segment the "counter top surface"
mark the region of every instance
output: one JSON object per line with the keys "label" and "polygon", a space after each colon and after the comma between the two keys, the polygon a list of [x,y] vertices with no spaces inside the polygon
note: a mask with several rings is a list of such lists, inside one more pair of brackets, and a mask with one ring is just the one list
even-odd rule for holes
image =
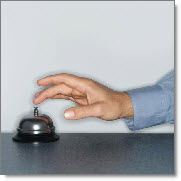
{"label": "counter top surface", "polygon": [[174,174],[174,134],[140,134],[132,133],[134,134],[116,133],[63,133],[59,134],[60,138],[57,142],[34,144],[13,142],[11,137],[15,134],[5,133],[1,133],[1,174],[6,175],[14,175],[21,174],[19,175],[42,174]]}

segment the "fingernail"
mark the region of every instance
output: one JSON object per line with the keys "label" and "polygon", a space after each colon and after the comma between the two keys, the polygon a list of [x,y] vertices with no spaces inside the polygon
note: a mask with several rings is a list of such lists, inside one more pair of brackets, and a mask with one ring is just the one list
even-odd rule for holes
{"label": "fingernail", "polygon": [[38,101],[40,97],[38,96],[34,98],[34,101],[37,102],[38,102]]}
{"label": "fingernail", "polygon": [[35,98],[33,101],[34,104],[37,104],[37,100]]}
{"label": "fingernail", "polygon": [[38,86],[39,85],[39,81],[41,81],[41,79],[40,79],[38,80],[37,81]]}
{"label": "fingernail", "polygon": [[75,114],[73,110],[69,110],[64,113],[64,117],[67,119],[70,119],[75,117]]}

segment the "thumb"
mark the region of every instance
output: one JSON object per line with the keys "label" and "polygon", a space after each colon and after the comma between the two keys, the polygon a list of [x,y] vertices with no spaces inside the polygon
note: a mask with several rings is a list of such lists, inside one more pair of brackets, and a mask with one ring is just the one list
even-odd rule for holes
{"label": "thumb", "polygon": [[97,117],[101,116],[101,103],[97,103],[93,104],[84,106],[79,106],[67,109],[64,113],[64,117],[67,119],[71,119],[73,120],[77,119],[81,119],[89,117]]}

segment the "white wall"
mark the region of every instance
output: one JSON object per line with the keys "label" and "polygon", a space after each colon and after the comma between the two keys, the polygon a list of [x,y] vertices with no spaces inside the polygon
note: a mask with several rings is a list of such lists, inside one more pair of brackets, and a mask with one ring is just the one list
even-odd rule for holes
{"label": "white wall", "polygon": [[[35,93],[41,89],[36,85],[36,80],[50,74],[65,72],[92,78],[116,90],[125,90],[152,84],[168,72],[174,67],[174,1],[112,1],[98,2],[93,1],[81,2],[29,2],[9,2],[1,1],[2,9],[2,26],[1,43],[2,47],[1,66],[1,84],[2,88],[1,93],[1,122],[2,131],[7,132],[15,131],[20,118],[31,111],[33,111],[34,106],[32,102]],[[64,119],[63,115],[64,109],[75,105],[69,101],[57,100],[47,100],[39,106],[40,111],[47,114],[52,117],[56,126],[58,132],[130,132],[123,120],[118,120],[110,122],[106,122],[102,120],[90,118],[89,119],[69,121]],[[175,126],[171,125],[161,125],[141,130],[136,132],[173,132]]]}

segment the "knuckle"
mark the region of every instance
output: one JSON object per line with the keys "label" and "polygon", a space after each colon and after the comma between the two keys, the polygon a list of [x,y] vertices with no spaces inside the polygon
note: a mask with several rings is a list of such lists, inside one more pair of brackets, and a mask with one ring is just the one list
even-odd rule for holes
{"label": "knuckle", "polygon": [[91,79],[86,79],[85,82],[87,86],[87,87],[92,88],[93,87],[95,82]]}
{"label": "knuckle", "polygon": [[68,78],[66,77],[70,75],[66,73],[62,73],[58,75],[63,78]]}
{"label": "knuckle", "polygon": [[58,75],[64,76],[68,75],[66,74],[68,73],[62,73]]}
{"label": "knuckle", "polygon": [[93,84],[94,82],[95,81],[91,79],[87,79],[90,84]]}

